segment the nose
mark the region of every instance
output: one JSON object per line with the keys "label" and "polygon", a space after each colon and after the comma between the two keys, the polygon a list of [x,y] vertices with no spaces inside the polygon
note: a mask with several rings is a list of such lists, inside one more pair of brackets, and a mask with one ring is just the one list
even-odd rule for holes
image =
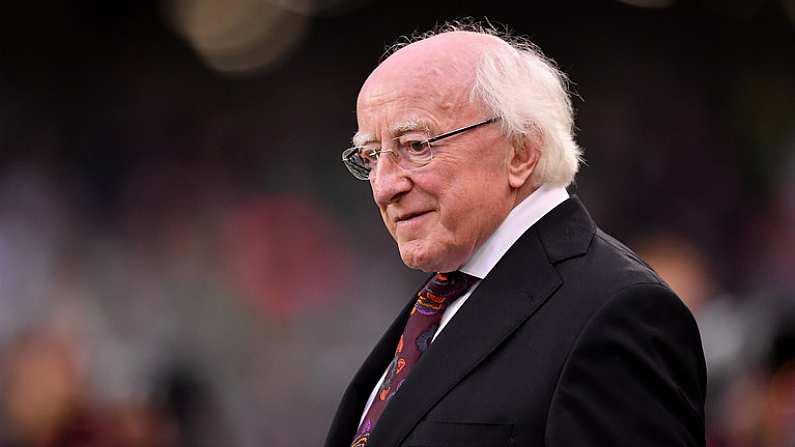
{"label": "nose", "polygon": [[404,194],[410,190],[413,184],[408,176],[409,172],[400,166],[391,154],[384,154],[378,161],[371,174],[370,182],[375,202],[380,206],[384,206],[399,199]]}

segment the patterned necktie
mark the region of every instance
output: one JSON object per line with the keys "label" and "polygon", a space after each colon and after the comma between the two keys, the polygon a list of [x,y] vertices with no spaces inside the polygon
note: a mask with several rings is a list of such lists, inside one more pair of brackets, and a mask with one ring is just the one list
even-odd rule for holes
{"label": "patterned necktie", "polygon": [[449,304],[464,294],[477,279],[462,272],[457,271],[449,273],[437,273],[418,294],[418,299],[413,307],[397,347],[394,359],[389,365],[387,374],[363,420],[352,443],[352,447],[366,447],[369,436],[391,397],[396,393],[414,365],[428,348],[438,328],[442,315]]}

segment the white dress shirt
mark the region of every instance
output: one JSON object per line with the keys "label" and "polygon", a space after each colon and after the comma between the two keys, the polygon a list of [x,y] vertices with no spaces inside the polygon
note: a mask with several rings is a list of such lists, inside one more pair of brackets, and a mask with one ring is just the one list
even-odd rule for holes
{"label": "white dress shirt", "polygon": [[[519,238],[533,225],[545,215],[569,197],[565,187],[549,187],[542,185],[516,206],[512,210],[491,236],[480,246],[469,260],[458,269],[481,280],[485,278],[502,257]],[[478,286],[481,281],[477,281],[466,293],[447,307],[443,314],[433,340],[437,337]],[[384,380],[389,368],[388,367],[374,388],[364,408],[359,424],[362,422]]]}

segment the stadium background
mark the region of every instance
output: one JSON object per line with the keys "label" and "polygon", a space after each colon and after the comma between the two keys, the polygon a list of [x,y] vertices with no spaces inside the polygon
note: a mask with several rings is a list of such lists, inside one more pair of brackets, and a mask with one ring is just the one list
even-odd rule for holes
{"label": "stadium background", "polygon": [[354,98],[386,46],[404,34],[425,30],[446,19],[470,16],[503,24],[535,41],[575,81],[578,139],[588,160],[571,191],[581,196],[601,227],[644,255],[689,304],[701,326],[710,372],[708,427],[710,446],[788,446],[795,442],[795,106],[795,1],[676,1],[668,0],[527,2],[312,0],[176,0],[168,2],[29,2],[3,6],[0,16],[0,363],[0,445],[53,445],[230,446],[319,446],[342,391],[362,359],[424,276],[403,267],[373,205],[367,185],[350,177],[338,159],[356,128]]}

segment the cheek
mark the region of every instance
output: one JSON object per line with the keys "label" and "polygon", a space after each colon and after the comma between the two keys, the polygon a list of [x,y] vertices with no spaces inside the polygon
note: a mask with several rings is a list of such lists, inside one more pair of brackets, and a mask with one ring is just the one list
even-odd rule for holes
{"label": "cheek", "polygon": [[440,202],[443,212],[445,228],[455,233],[456,239],[479,237],[476,233],[480,232],[481,228],[494,226],[492,220],[504,211],[510,192],[510,188],[506,178],[500,177],[497,172],[485,172],[481,171],[468,176],[465,181],[460,182],[461,187],[448,189]]}
{"label": "cheek", "polygon": [[445,233],[447,238],[460,242],[467,239],[472,227],[477,225],[478,218],[481,211],[479,204],[481,200],[479,196],[480,192],[478,186],[474,185],[471,187],[465,187],[450,188],[441,196],[439,201],[440,217],[440,231]]}
{"label": "cheek", "polygon": [[473,205],[478,200],[471,194],[477,190],[475,189],[471,190],[463,189],[459,189],[455,190],[452,190],[444,200],[448,219],[452,225],[461,225],[466,218],[474,213]]}

